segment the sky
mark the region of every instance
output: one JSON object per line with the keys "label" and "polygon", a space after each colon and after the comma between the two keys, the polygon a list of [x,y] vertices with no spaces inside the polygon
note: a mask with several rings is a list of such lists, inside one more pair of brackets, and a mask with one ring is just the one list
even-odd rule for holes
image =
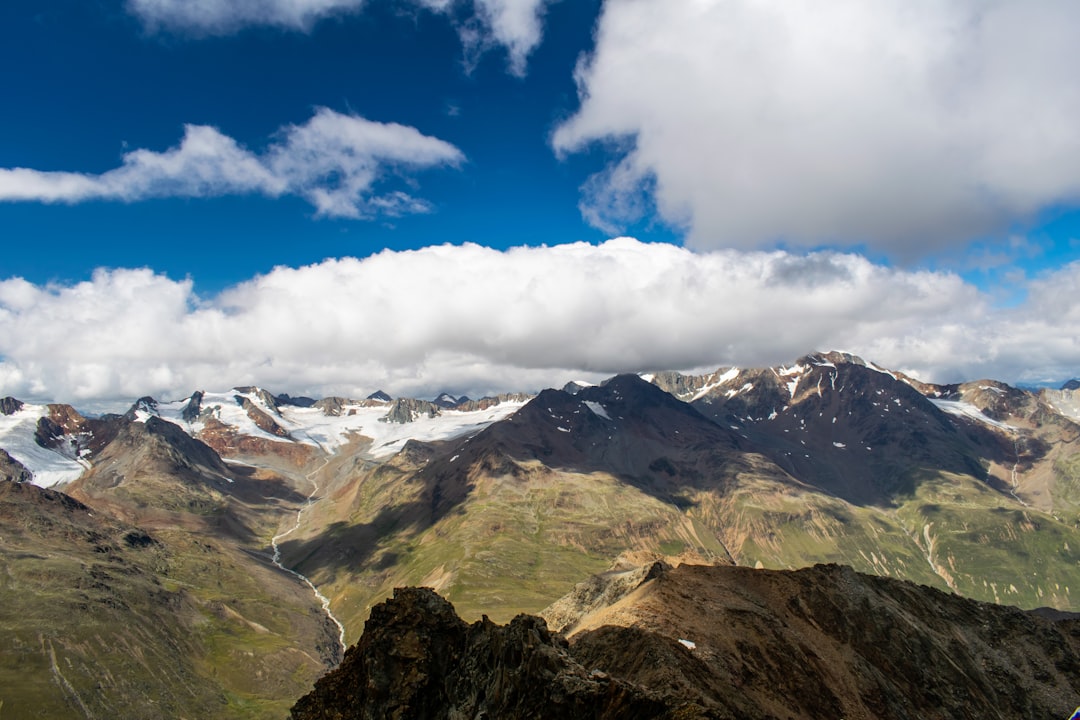
{"label": "sky", "polygon": [[6,0],[0,14],[0,395],[106,408],[147,394],[170,400],[201,389],[257,384],[279,393],[360,396],[378,390],[421,397],[534,389],[623,372],[782,364],[816,350],[840,349],[936,383],[991,377],[1013,383],[1060,383],[1080,373],[1080,79],[1074,71],[1080,6],[1067,0],[247,0]]}

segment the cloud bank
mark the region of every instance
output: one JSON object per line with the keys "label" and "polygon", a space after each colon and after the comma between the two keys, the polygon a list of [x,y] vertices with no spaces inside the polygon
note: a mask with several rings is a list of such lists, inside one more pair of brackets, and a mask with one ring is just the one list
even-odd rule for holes
{"label": "cloud bank", "polygon": [[140,148],[124,155],[121,167],[99,174],[46,171],[22,168],[0,169],[0,201],[78,202],[101,199],[131,202],[156,197],[209,197],[243,194],[261,194],[272,197],[290,194],[305,198],[321,216],[355,218],[425,212],[430,205],[400,190],[377,192],[375,186],[391,172],[460,164],[465,157],[454,145],[422,134],[413,127],[375,122],[320,107],[306,124],[285,126],[262,155],[254,153],[213,127],[187,124],[180,145],[160,153]]}
{"label": "cloud bank", "polygon": [[611,232],[652,212],[687,231],[694,247],[801,247],[863,243],[897,257],[911,257],[1009,228],[1054,205],[1080,203],[1080,75],[1075,72],[1075,48],[1080,29],[1080,4],[1067,0],[832,0],[826,3],[795,0],[606,1],[598,26],[595,50],[577,66],[580,110],[554,132],[553,145],[561,153],[576,152],[594,143],[611,143],[619,159],[583,186],[582,211],[590,222]]}
{"label": "cloud bank", "polygon": [[[307,32],[318,20],[362,11],[366,0],[128,0],[128,9],[149,27],[209,34],[229,34],[247,26],[269,25]],[[550,0],[412,0],[409,4],[457,17],[461,8],[471,8],[471,18],[459,24],[459,33],[470,55],[494,46],[501,46],[507,50],[509,68],[514,74],[524,75],[528,57],[541,41],[544,10]]]}
{"label": "cloud bank", "polygon": [[704,253],[623,238],[598,245],[578,244],[499,251],[474,245],[437,246],[406,252],[385,251],[364,259],[344,258],[298,268],[280,267],[207,299],[195,295],[192,280],[176,281],[146,269],[99,270],[87,281],[71,285],[35,285],[17,278],[0,281],[0,395],[91,404],[130,400],[146,394],[176,399],[194,390],[255,383],[277,392],[362,396],[381,388],[398,395],[433,396],[443,390],[476,394],[559,385],[575,377],[595,379],[623,371],[779,364],[813,350],[841,349],[936,382],[993,377],[1009,381],[1067,379],[1080,369],[1080,262],[1031,282],[1027,303],[1007,310],[995,309],[979,291],[953,274],[890,268],[851,254],[721,251]]}

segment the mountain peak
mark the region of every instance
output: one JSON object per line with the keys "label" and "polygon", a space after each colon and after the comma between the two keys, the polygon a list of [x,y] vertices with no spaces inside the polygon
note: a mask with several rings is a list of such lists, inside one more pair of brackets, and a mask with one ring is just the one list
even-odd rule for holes
{"label": "mountain peak", "polygon": [[12,415],[21,410],[25,405],[22,401],[10,396],[0,398],[0,414],[7,416]]}
{"label": "mountain peak", "polygon": [[459,399],[449,394],[449,393],[443,392],[431,402],[444,408],[450,408],[455,406],[459,403]]}
{"label": "mountain peak", "polygon": [[394,399],[391,396],[380,389],[370,394],[366,399],[374,401],[390,402]]}

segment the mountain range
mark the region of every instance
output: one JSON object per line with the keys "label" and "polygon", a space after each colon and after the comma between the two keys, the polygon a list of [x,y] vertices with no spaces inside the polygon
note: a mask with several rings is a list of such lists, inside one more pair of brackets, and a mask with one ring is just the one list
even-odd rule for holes
{"label": "mountain range", "polygon": [[466,620],[509,621],[521,612],[539,613],[588,577],[655,561],[781,572],[829,562],[866,575],[908,581],[977,601],[1066,612],[1080,610],[1080,513],[1080,384],[1032,392],[989,380],[952,385],[932,385],[843,353],[814,353],[782,368],[721,368],[703,375],[658,372],[474,400],[445,393],[430,401],[374,393],[365,399],[288,397],[254,387],[195,392],[177,402],[139,398],[125,414],[87,417],[67,405],[0,400],[0,600],[8,610],[0,629],[0,709],[41,708],[45,715],[161,717],[279,717],[359,639],[366,619],[400,586],[427,586],[443,595]]}

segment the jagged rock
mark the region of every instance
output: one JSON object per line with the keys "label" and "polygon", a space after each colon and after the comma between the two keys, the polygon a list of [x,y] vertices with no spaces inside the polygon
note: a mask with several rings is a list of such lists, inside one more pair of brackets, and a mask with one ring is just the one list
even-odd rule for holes
{"label": "jagged rock", "polygon": [[457,616],[451,604],[428,588],[398,588],[393,598],[373,608],[360,642],[348,650],[340,667],[317,682],[315,689],[292,708],[293,720],[394,718],[422,720],[449,720],[453,718],[513,718],[523,720],[546,718],[651,718],[664,716],[666,706],[642,688],[585,669],[570,657],[565,640],[550,633],[542,619],[522,614],[503,627],[483,619],[469,626]]}
{"label": "jagged rock", "polygon": [[442,393],[431,402],[436,405],[443,408],[453,408],[458,404],[459,399],[445,392]]}
{"label": "jagged rock", "polygon": [[569,641],[550,633],[542,619],[521,615],[501,628],[485,618],[468,626],[456,616],[451,605],[429,589],[397,589],[393,599],[374,608],[359,643],[348,651],[341,666],[323,678],[292,710],[293,720],[376,718],[709,718],[735,720],[873,718],[998,718],[1003,720],[1068,717],[1080,695],[1080,622],[1071,616],[1056,620],[1008,607],[976,602],[910,583],[860,574],[844,566],[824,565],[797,571],[773,571],[721,566],[681,566],[672,570],[653,564],[633,592],[599,604]]}
{"label": "jagged rock", "polygon": [[191,423],[197,420],[201,413],[201,404],[204,394],[202,391],[197,391],[192,394],[182,412],[182,417],[186,422]]}
{"label": "jagged rock", "polygon": [[10,481],[16,483],[31,482],[33,478],[32,473],[25,467],[4,450],[0,448],[0,480]]}
{"label": "jagged rock", "polygon": [[349,399],[343,397],[331,396],[316,401],[312,406],[322,410],[324,415],[332,417],[337,417],[341,415],[345,406],[352,403]]}
{"label": "jagged rock", "polygon": [[472,412],[485,410],[500,404],[510,402],[526,402],[533,397],[526,393],[504,393],[496,396],[487,396],[477,400],[473,400],[463,397],[453,409],[462,412]]}
{"label": "jagged rock", "polygon": [[12,415],[21,410],[24,406],[23,402],[11,396],[0,398],[0,414],[8,416]]}
{"label": "jagged rock", "polygon": [[591,385],[575,381],[570,381],[563,386],[562,391],[569,394],[573,395],[588,387],[591,387]]}
{"label": "jagged rock", "polygon": [[382,390],[379,390],[369,395],[366,399],[369,400],[386,402],[390,402],[394,399]]}
{"label": "jagged rock", "polygon": [[[252,402],[249,398],[241,396],[236,396],[236,400],[243,408],[248,416],[261,430],[275,436],[283,438],[290,438],[289,432],[276,423],[271,417]],[[277,411],[276,404],[273,408],[276,413]]]}
{"label": "jagged rock", "polygon": [[399,398],[394,401],[386,415],[379,421],[406,424],[414,421],[420,416],[436,417],[441,414],[441,407],[431,402],[405,398]]}
{"label": "jagged rock", "polygon": [[138,399],[132,406],[122,417],[130,422],[136,421],[140,412],[153,416],[158,414],[158,403],[153,397],[145,396]]}
{"label": "jagged rock", "polygon": [[276,399],[272,394],[261,388],[253,386],[242,386],[233,388],[238,392],[247,395],[254,395],[275,414],[280,416],[280,411]]}

